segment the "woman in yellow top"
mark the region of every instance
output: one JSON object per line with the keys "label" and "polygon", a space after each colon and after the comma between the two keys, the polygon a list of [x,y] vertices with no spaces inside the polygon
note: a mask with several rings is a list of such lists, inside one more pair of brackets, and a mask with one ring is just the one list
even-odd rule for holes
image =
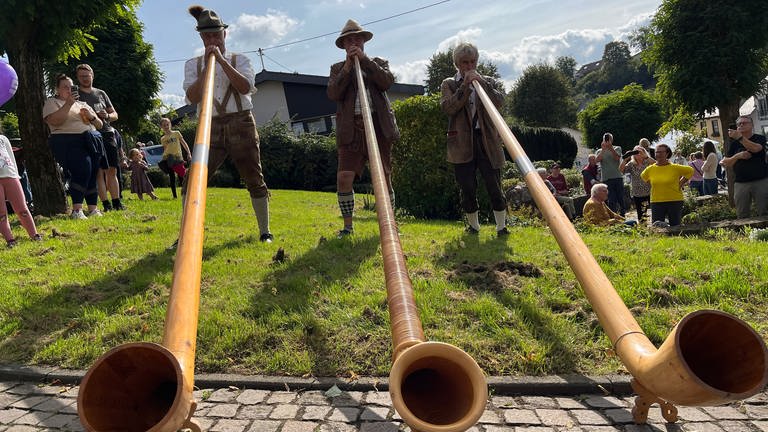
{"label": "woman in yellow top", "polygon": [[641,174],[641,179],[651,184],[651,192],[650,196],[652,221],[664,223],[667,218],[670,226],[679,225],[682,217],[683,197],[682,189],[692,176],[694,171],[693,167],[671,163],[669,157],[673,155],[667,144],[659,144],[656,149],[656,164],[647,167]]}
{"label": "woman in yellow top", "polygon": [[158,164],[159,168],[169,175],[170,179],[170,185],[172,192],[173,198],[177,198],[175,175],[179,176],[179,186],[183,181],[183,179],[186,174],[186,168],[184,163],[191,153],[188,146],[180,132],[171,130],[171,120],[163,117],[160,121],[160,126],[164,134],[161,138],[161,143],[163,147],[163,154],[162,159]]}

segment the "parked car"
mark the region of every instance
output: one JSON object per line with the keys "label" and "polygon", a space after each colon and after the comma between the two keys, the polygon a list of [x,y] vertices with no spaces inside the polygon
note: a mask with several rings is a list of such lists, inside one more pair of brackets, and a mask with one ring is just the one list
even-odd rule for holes
{"label": "parked car", "polygon": [[146,161],[149,166],[157,166],[158,162],[162,160],[163,150],[163,145],[152,145],[150,146],[146,146],[142,148],[144,156]]}

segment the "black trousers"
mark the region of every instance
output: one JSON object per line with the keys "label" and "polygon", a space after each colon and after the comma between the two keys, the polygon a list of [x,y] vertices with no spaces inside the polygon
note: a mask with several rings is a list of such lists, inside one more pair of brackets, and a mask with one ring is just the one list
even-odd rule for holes
{"label": "black trousers", "polygon": [[476,171],[479,171],[482,178],[491,201],[493,210],[497,211],[506,210],[506,200],[501,188],[501,170],[493,168],[482,146],[482,136],[479,129],[476,129],[473,137],[474,147],[474,157],[472,161],[466,163],[454,164],[455,177],[460,189],[460,193],[462,209],[466,213],[472,213],[478,211]]}

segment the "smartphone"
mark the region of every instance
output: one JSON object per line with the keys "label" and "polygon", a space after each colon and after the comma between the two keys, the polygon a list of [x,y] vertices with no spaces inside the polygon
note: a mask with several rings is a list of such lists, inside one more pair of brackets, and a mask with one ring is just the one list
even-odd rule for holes
{"label": "smartphone", "polygon": [[603,137],[603,141],[608,141],[610,140],[610,136],[607,132]]}
{"label": "smartphone", "polygon": [[71,88],[71,92],[74,99],[79,99],[79,86],[77,85],[72,85]]}

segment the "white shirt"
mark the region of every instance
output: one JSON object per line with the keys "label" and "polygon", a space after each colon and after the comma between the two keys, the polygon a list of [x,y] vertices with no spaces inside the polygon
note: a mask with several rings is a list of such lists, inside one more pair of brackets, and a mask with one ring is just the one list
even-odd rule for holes
{"label": "white shirt", "polygon": [[17,164],[15,159],[10,141],[4,135],[0,135],[0,178],[20,178],[18,171]]}
{"label": "white shirt", "polygon": [[[474,86],[469,86],[470,92],[468,103],[470,118],[474,121],[477,110],[476,106],[477,100],[477,96],[474,89]],[[463,80],[463,75],[458,71],[454,78],[456,80],[457,84],[461,85],[461,81]],[[473,127],[475,128],[479,128],[479,125],[476,121]]]}
{"label": "white shirt", "polygon": [[[243,75],[249,81],[249,92],[246,94],[240,94],[235,90],[227,103],[225,110],[226,113],[234,113],[238,111],[236,101],[236,99],[239,95],[242,105],[242,110],[250,110],[254,107],[250,96],[255,92],[254,80],[255,74],[248,57],[244,55],[235,53],[228,53],[224,55],[228,62],[232,65],[232,56],[237,56],[236,60],[235,69]],[[222,67],[217,61],[215,67],[214,92],[213,96],[215,101],[222,102],[227,90],[230,85],[230,80],[224,72]],[[186,91],[198,78],[198,62],[203,56],[199,56],[188,60],[185,64],[183,89]],[[201,71],[205,69],[205,61],[203,58]],[[214,107],[212,115],[215,116],[219,114]],[[189,103],[189,99],[185,100]]]}

